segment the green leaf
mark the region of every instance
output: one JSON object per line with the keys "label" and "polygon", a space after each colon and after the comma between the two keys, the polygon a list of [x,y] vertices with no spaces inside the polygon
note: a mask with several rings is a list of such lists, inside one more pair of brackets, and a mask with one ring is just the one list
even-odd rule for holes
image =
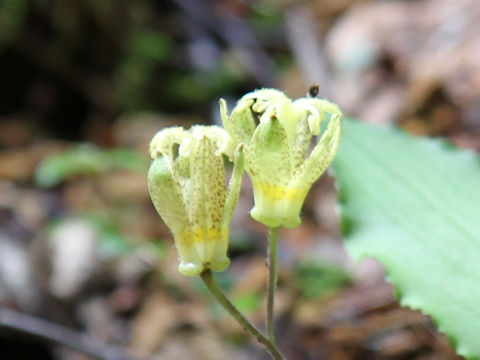
{"label": "green leaf", "polygon": [[129,42],[130,48],[131,46],[130,52],[137,56],[147,59],[149,59],[160,62],[169,59],[173,52],[173,43],[169,37],[162,33],[154,30],[144,29],[145,30],[140,30],[132,36]]}
{"label": "green leaf", "polygon": [[120,258],[125,255],[132,253],[135,249],[134,245],[129,242],[126,235],[121,230],[118,224],[114,220],[107,216],[98,212],[92,211],[94,212],[85,213],[84,218],[93,224],[97,231],[98,241],[99,239],[98,247],[99,253],[103,260],[110,260]]}
{"label": "green leaf", "polygon": [[250,292],[245,292],[232,297],[232,301],[235,306],[240,312],[245,313],[252,313],[259,309],[261,305],[262,296],[258,292],[252,291],[248,291]]}
{"label": "green leaf", "polygon": [[101,149],[91,144],[81,144],[57,154],[50,155],[40,163],[35,172],[35,180],[38,185],[46,187],[53,186],[75,175],[93,176],[107,171],[116,170],[128,170],[141,172],[145,172],[148,168],[148,162],[141,154],[132,150],[119,148],[108,150]]}
{"label": "green leaf", "polygon": [[90,176],[97,174],[107,167],[108,161],[99,151],[95,146],[88,144],[82,144],[72,149],[60,153],[49,156],[40,163],[35,172],[35,181],[41,186],[49,187],[57,184],[74,175],[80,174]]}
{"label": "green leaf", "polygon": [[109,165],[112,170],[125,170],[136,171],[142,173],[146,172],[148,170],[149,162],[144,156],[138,152],[127,148],[115,148],[110,150],[102,150],[106,155],[109,160]]}
{"label": "green leaf", "polygon": [[445,333],[459,354],[469,359],[480,359],[480,158],[472,152],[459,150],[441,140],[414,138],[398,130],[390,128],[378,128],[345,119],[342,143],[333,167],[338,184],[342,231],[348,252],[355,258],[374,257],[384,265],[388,279],[395,287],[401,304],[424,312],[432,316],[441,331]]}
{"label": "green leaf", "polygon": [[331,294],[351,284],[351,279],[347,272],[342,268],[338,266],[322,263],[317,260],[307,260],[300,263],[295,269],[295,283],[303,297],[308,298],[317,298]]}

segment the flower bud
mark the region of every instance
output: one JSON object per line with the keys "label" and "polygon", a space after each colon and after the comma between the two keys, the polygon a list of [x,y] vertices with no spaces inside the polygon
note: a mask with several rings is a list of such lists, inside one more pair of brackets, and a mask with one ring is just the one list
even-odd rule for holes
{"label": "flower bud", "polygon": [[[150,152],[153,161],[148,172],[148,183],[151,199],[158,213],[172,232],[180,260],[179,271],[186,276],[197,276],[207,269],[218,271],[225,270],[230,261],[227,255],[229,224],[238,197],[243,169],[243,156],[239,148],[234,152],[233,144],[229,136],[222,128],[215,126],[195,126],[188,130],[178,127],[168,128],[158,132],[151,141]],[[224,154],[231,159],[235,156],[235,163],[227,192],[225,181]]]}
{"label": "flower bud", "polygon": [[[229,116],[224,99],[220,101],[221,115],[224,126],[236,143],[242,143],[244,147],[245,168],[253,184],[255,206],[251,211],[251,216],[258,221],[270,227],[284,226],[290,228],[298,226],[301,222],[300,214],[305,198],[313,183],[322,175],[334,158],[340,142],[342,114],[338,106],[328,101],[315,98],[301,98],[292,102],[284,93],[273,89],[260,89],[247,94],[240,99]],[[319,140],[310,152],[312,141],[318,136]],[[328,122],[328,126],[322,131],[322,125]]]}

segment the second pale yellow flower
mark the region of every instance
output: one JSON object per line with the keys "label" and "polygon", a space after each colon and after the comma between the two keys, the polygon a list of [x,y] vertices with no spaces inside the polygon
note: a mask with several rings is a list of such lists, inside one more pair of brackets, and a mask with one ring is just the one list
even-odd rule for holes
{"label": "second pale yellow flower", "polygon": [[[284,226],[289,228],[298,226],[301,222],[300,212],[306,196],[312,185],[325,171],[335,156],[340,142],[342,113],[336,105],[328,101],[314,98],[302,98],[292,101],[283,93],[274,89],[262,89],[247,94],[241,98],[229,115],[225,101],[220,101],[222,120],[225,128],[236,142],[244,145],[245,168],[253,184],[255,206],[251,211],[251,216],[258,221],[270,227]],[[319,139],[311,150],[312,141],[318,135]]]}

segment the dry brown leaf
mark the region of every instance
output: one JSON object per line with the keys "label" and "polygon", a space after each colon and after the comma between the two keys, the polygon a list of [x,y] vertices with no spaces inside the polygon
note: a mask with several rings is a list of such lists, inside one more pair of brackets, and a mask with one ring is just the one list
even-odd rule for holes
{"label": "dry brown leaf", "polygon": [[177,323],[179,315],[175,303],[171,297],[163,291],[160,291],[148,297],[137,315],[133,321],[132,334],[130,344],[131,348],[142,353],[152,353],[160,346],[164,343],[167,332],[173,328]]}

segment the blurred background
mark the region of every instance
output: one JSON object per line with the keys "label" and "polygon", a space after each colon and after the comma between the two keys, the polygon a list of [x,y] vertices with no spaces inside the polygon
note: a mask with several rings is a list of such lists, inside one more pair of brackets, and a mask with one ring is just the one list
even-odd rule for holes
{"label": "blurred background", "polygon": [[[460,147],[480,150],[480,2],[476,0],[431,0],[389,1],[355,0],[225,0],[0,0],[0,350],[2,359],[206,359],[269,359],[265,353],[215,304],[198,279],[185,278],[177,272],[177,258],[170,235],[151,205],[146,188],[147,146],[154,133],[165,126],[219,123],[218,99],[223,96],[232,107],[242,94],[260,87],[277,87],[293,98],[303,96],[312,84],[319,83],[319,96],[337,102],[348,115],[373,124],[395,124],[416,135],[446,137]],[[279,285],[277,299],[277,340],[289,360],[326,359],[457,359],[450,346],[425,315],[398,306],[391,286],[384,281],[382,267],[373,260],[353,264],[343,250],[335,210],[336,196],[332,179],[326,175],[314,186],[304,208],[302,227],[281,232]],[[258,325],[263,327],[266,283],[265,250],[265,229],[250,219],[248,213],[253,201],[247,179],[232,224],[230,253],[233,265],[217,277],[239,308]]]}

